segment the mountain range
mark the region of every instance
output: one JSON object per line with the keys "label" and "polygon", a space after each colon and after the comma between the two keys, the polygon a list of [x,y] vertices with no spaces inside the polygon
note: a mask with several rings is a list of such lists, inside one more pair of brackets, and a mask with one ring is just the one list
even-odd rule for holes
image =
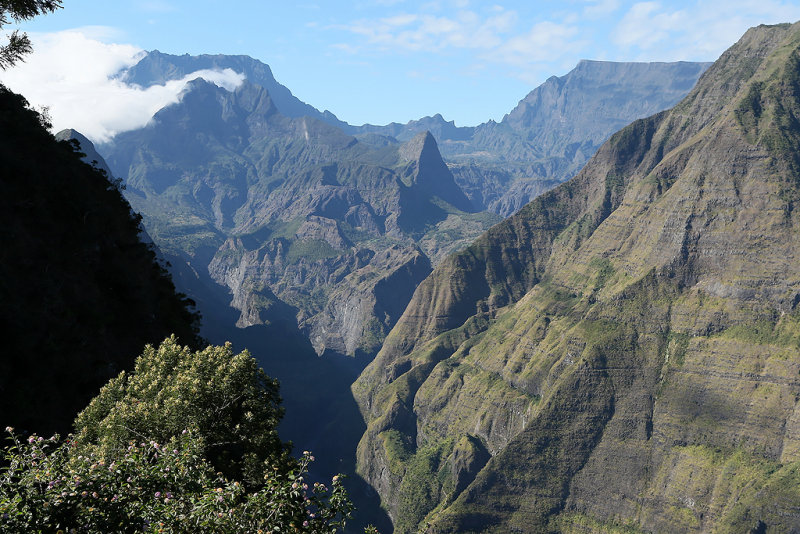
{"label": "mountain range", "polygon": [[[240,327],[283,320],[291,313],[318,353],[328,350],[349,354],[374,354],[420,281],[446,254],[468,243],[508,212],[568,177],[611,132],[632,119],[665,108],[688,91],[707,63],[623,64],[584,61],[564,78],[553,78],[531,93],[499,124],[491,122],[472,128],[457,127],[440,116],[413,121],[404,126],[351,126],[298,100],[275,80],[268,66],[247,56],[174,56],[154,51],[121,76],[127,82],[147,86],[182,77],[199,70],[229,68],[246,75],[244,86],[231,93],[198,79],[188,86],[180,103],[160,111],[148,127],[123,134],[99,149],[119,176],[127,176],[128,199],[145,218],[147,227],[166,254],[230,291]],[[442,163],[439,146],[455,158],[449,166]],[[380,285],[390,279],[395,291],[381,295]],[[402,176],[389,179],[386,168]],[[208,297],[196,293],[200,307]],[[423,179],[407,178],[416,172]]]}
{"label": "mountain range", "polygon": [[511,215],[530,200],[573,176],[609,136],[632,121],[671,107],[687,94],[710,63],[685,62],[665,63],[634,63],[582,60],[572,71],[561,77],[553,76],[532,91],[498,123],[492,120],[474,127],[457,126],[439,114],[405,123],[352,125],[340,120],[328,110],[322,112],[294,97],[290,90],[276,81],[268,65],[247,56],[208,55],[192,56],[176,56],[153,51],[124,73],[122,79],[145,87],[180,78],[203,69],[228,69],[244,74],[247,80],[266,89],[280,112],[288,117],[312,117],[337,127],[365,143],[383,146],[388,143],[408,141],[417,134],[427,131],[433,135],[458,184],[478,211],[487,210],[504,217]]}
{"label": "mountain range", "polygon": [[374,132],[404,140],[422,129],[430,130],[435,136],[457,182],[477,208],[507,217],[534,198],[573,176],[588,160],[609,136],[632,121],[671,107],[687,94],[710,63],[626,63],[582,60],[572,71],[561,77],[554,76],[532,91],[498,123],[491,120],[475,127],[457,127],[439,115],[409,122],[405,125],[394,124],[380,127],[368,125],[352,128],[358,132]]}
{"label": "mountain range", "polygon": [[[800,25],[754,27],[714,64],[620,64],[585,61],[564,77],[551,79],[530,94],[500,122],[461,128],[439,116],[384,126],[352,126],[300,102],[274,80],[268,67],[244,56],[173,56],[151,52],[123,78],[145,86],[207,68],[234,68],[247,77],[233,92],[199,79],[189,82],[179,103],[161,110],[147,127],[122,134],[97,150],[126,185],[125,194],[173,268],[177,281],[210,313],[213,334],[256,345],[287,387],[287,409],[314,419],[322,432],[299,428],[300,443],[314,443],[364,480],[361,497],[375,490],[395,532],[786,531],[799,527],[800,411],[799,276],[795,269],[800,130]],[[339,443],[325,443],[322,434],[341,429]],[[347,365],[337,355],[356,356]]]}
{"label": "mountain range", "polygon": [[404,308],[416,285],[430,272],[431,264],[459,245],[465,245],[499,219],[495,215],[475,213],[439,155],[434,138],[424,132],[404,144],[393,144],[376,150],[334,127],[312,117],[290,118],[279,112],[266,89],[246,81],[232,93],[200,79],[190,82],[180,103],[161,110],[147,128],[119,135],[110,146],[103,147],[108,164],[126,178],[126,195],[135,209],[144,215],[149,233],[164,252],[189,264],[192,270],[206,274],[232,294],[231,304],[240,311],[239,328],[276,321],[291,323],[291,315],[320,354],[330,349],[343,354],[374,353]]}
{"label": "mountain range", "polygon": [[[521,203],[567,179],[609,134],[632,119],[663,109],[687,93],[707,64],[621,64],[585,61],[564,78],[553,78],[534,91],[501,122],[470,128],[457,127],[437,115],[402,126],[350,126],[301,102],[275,80],[267,66],[246,56],[173,56],[153,51],[121,76],[125,81],[145,86],[183,77],[198,70],[230,68],[245,75],[245,81],[231,92],[198,78],[188,83],[178,103],[160,110],[146,127],[118,135],[112,142],[96,147],[116,176],[124,177],[126,199],[142,214],[147,231],[170,266],[178,287],[195,299],[204,317],[203,334],[214,342],[233,341],[237,346],[250,348],[268,373],[280,379],[287,410],[283,433],[325,459],[317,468],[326,476],[343,470],[352,474],[351,493],[362,508],[379,511],[374,492],[354,474],[358,438],[367,430],[349,388],[382,345],[386,335],[401,316],[418,285],[452,252],[462,249]],[[369,512],[366,517],[387,531],[388,518]],[[339,440],[324,438],[335,431]],[[440,151],[451,155],[448,163]]]}

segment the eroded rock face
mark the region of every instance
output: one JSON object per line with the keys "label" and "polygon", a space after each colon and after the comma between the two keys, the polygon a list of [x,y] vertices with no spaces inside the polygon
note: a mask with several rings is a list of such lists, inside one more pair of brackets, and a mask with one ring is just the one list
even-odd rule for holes
{"label": "eroded rock face", "polygon": [[[419,287],[378,354],[352,387],[368,425],[359,447],[359,471],[379,489],[398,532],[414,532],[423,522],[431,532],[600,531],[616,528],[678,532],[800,531],[800,454],[798,416],[800,393],[800,217],[794,207],[800,196],[800,127],[800,24],[753,28],[711,67],[688,97],[671,110],[634,123],[614,135],[575,178],[530,203],[463,252],[445,259]],[[485,451],[492,459],[463,462],[465,442]]]}
{"label": "eroded rock face", "polygon": [[414,289],[431,270],[431,262],[466,244],[499,219],[489,214],[475,212],[442,160],[434,138],[425,131],[401,145],[394,144],[375,150],[331,125],[309,117],[290,118],[281,113],[268,91],[247,81],[231,93],[199,78],[189,84],[181,102],[160,111],[148,128],[119,135],[106,149],[111,166],[128,177],[126,195],[143,216],[154,241],[170,255],[187,258],[194,271],[208,273],[211,279],[231,292],[231,305],[241,313],[235,325],[241,328],[287,321],[307,335],[318,353],[374,354],[408,302]]}

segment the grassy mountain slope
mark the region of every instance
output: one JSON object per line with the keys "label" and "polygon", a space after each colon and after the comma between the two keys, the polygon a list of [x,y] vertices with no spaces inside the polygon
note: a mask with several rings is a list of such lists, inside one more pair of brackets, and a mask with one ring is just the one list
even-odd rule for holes
{"label": "grassy mountain slope", "polygon": [[82,409],[108,379],[130,366],[145,344],[159,342],[173,332],[185,343],[196,343],[197,318],[186,299],[177,294],[168,274],[156,261],[152,249],[139,240],[139,219],[104,172],[83,163],[71,144],[56,141],[40,122],[38,116],[27,108],[24,99],[0,86],[0,227],[3,233],[0,254],[0,321],[4,326],[3,349],[0,361],[0,412],[4,425],[14,426],[20,431],[52,432],[68,430],[77,412]]}
{"label": "grassy mountain slope", "polygon": [[542,196],[480,238],[473,246],[446,259],[420,287],[373,362],[352,388],[369,426],[359,446],[359,470],[381,495],[398,532],[411,532],[425,524],[430,532],[488,532],[789,531],[800,529],[800,270],[797,265],[800,128],[800,24],[753,28],[705,73],[693,91],[673,109],[635,122],[612,137],[575,178]]}

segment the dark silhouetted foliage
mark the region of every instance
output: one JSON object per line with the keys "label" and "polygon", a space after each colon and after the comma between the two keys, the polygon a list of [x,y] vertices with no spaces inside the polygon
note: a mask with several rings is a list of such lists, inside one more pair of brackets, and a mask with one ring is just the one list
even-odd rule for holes
{"label": "dark silhouetted foliage", "polygon": [[29,108],[24,98],[0,86],[0,322],[6,332],[0,365],[0,423],[42,433],[67,430],[75,416],[111,377],[130,367],[146,343],[157,343],[174,332],[183,343],[198,345],[198,314],[192,310],[192,301],[176,293],[174,285],[149,246],[139,241],[140,219],[104,173],[82,162],[72,143],[60,143],[42,126],[40,116]]}

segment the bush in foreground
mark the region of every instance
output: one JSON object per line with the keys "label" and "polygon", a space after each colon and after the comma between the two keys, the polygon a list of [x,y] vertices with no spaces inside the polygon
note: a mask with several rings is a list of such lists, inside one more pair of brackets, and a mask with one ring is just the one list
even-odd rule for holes
{"label": "bush in foreground", "polygon": [[86,532],[99,533],[122,532],[274,532],[333,533],[343,528],[352,508],[338,477],[334,478],[330,488],[318,483],[310,485],[304,480],[311,457],[307,452],[297,463],[297,468],[286,472],[278,470],[265,474],[263,482],[256,491],[248,491],[242,483],[225,478],[204,458],[205,443],[197,430],[188,430],[164,443],[151,442],[132,442],[118,454],[108,457],[96,453],[76,454],[78,447],[73,439],[31,437],[21,440],[11,432],[12,445],[5,450],[7,466],[0,475],[0,529],[4,532]]}

